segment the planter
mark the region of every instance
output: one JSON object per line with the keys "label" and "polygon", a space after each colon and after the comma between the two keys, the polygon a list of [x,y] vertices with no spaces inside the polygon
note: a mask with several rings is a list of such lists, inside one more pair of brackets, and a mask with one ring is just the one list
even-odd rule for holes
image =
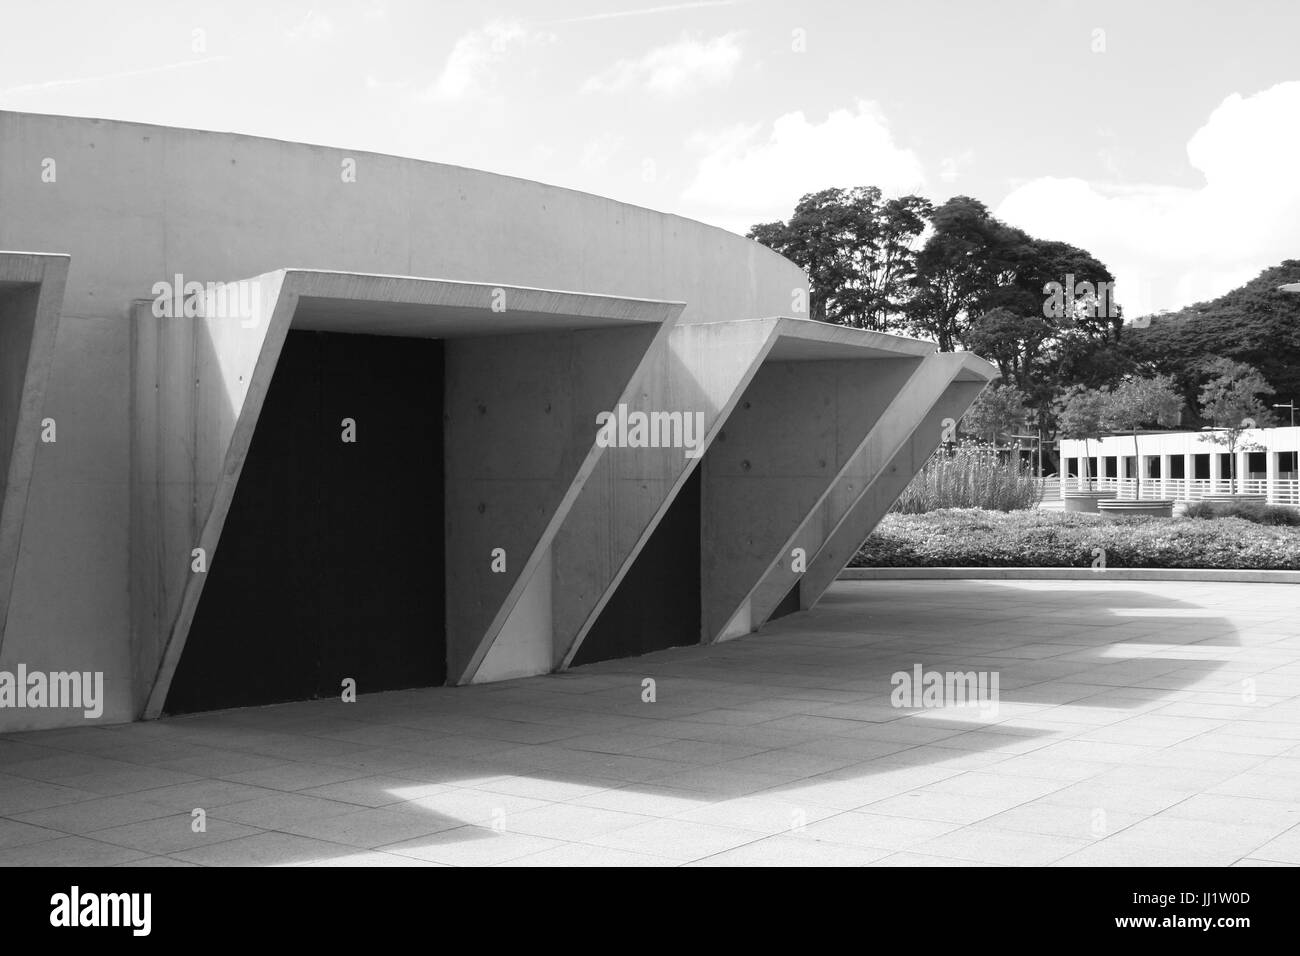
{"label": "planter", "polygon": [[1112,516],[1137,516],[1172,517],[1174,501],[1170,499],[1106,499],[1098,502],[1098,509],[1099,513]]}
{"label": "planter", "polygon": [[1065,493],[1064,498],[1064,511],[1072,512],[1098,513],[1098,502],[1103,499],[1114,499],[1117,493],[1112,490],[1096,490],[1098,491],[1077,492]]}

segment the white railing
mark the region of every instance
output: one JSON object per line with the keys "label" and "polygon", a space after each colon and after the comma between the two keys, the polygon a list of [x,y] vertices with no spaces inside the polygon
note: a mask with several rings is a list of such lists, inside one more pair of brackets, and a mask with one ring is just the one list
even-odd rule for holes
{"label": "white railing", "polygon": [[[1207,494],[1236,492],[1265,495],[1267,503],[1300,506],[1300,479],[1287,479],[1239,478],[1235,483],[1230,479],[1177,479],[1145,478],[1141,481],[1141,499],[1163,498],[1186,501],[1198,500]],[[1061,494],[1090,490],[1116,491],[1118,497],[1134,498],[1137,483],[1135,479],[1069,477],[1061,480]]]}

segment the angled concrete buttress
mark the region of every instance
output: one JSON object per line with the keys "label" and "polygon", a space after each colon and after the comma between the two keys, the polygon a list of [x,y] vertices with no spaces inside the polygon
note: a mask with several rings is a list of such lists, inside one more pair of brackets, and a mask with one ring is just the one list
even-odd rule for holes
{"label": "angled concrete buttress", "polygon": [[[557,536],[548,580],[537,588],[551,608],[556,667],[567,668],[696,467],[702,467],[705,504],[701,538],[729,551],[717,562],[705,547],[700,591],[706,618],[723,620],[766,563],[754,554],[768,555],[781,535],[772,528],[794,527],[811,506],[922,357],[935,349],[932,344],[797,319],[775,318],[676,328],[670,337],[669,362],[644,384],[638,408],[646,411],[689,409],[702,412],[706,436],[695,457],[684,456],[680,448],[618,448],[602,462],[601,480],[588,482]],[[743,463],[717,451],[735,416],[742,416],[735,445],[763,464],[747,483]],[[741,470],[736,479],[749,490],[747,502],[712,516],[709,507],[739,488],[725,476],[729,467]],[[723,454],[718,492],[710,492],[710,460]],[[739,545],[725,538],[731,531],[744,536],[747,523],[768,522]],[[743,415],[736,407],[747,400],[754,415]],[[694,640],[699,641],[704,622],[696,622]],[[824,438],[810,447],[810,435]],[[777,446],[759,450],[770,439]]]}
{"label": "angled concrete buttress", "polygon": [[[594,465],[589,439],[596,410],[614,400],[680,315],[680,303],[428,279],[303,270],[283,270],[209,289],[194,300],[189,318],[159,316],[154,303],[137,303],[133,325],[132,541],[134,668],[147,697],[139,702],[145,718],[161,714],[200,600],[206,574],[192,572],[194,549],[201,549],[209,566],[218,557],[221,534],[282,347],[291,329],[447,339],[446,380],[456,384],[446,407],[446,519],[447,583],[447,651],[478,645],[482,627],[499,611],[493,602],[519,600],[524,574],[546,548],[537,545],[559,503]],[[505,549],[507,574],[491,575],[489,557],[495,548]]]}
{"label": "angled concrete buttress", "polygon": [[[551,662],[533,674],[568,665],[581,643],[581,638],[699,460],[699,456],[688,457],[683,447],[656,446],[606,448],[587,480],[557,516],[558,526],[548,557],[538,564],[529,587],[530,599],[520,607],[543,625],[526,628],[508,617],[494,625],[458,677],[459,684],[496,679],[493,657],[504,633],[505,647],[528,646],[534,659],[550,652]],[[630,413],[676,412],[701,414],[700,454],[774,342],[773,334],[781,320],[774,318],[677,326],[670,331],[665,348],[655,351],[637,372],[621,401]],[[593,417],[589,441],[595,443],[596,425]]]}
{"label": "angled concrete buttress", "polygon": [[808,596],[801,596],[801,607],[812,607],[848,563],[911,480],[935,451],[949,422],[959,420],[985,386],[985,381],[958,379],[953,381],[920,423],[906,444],[893,456],[881,475],[843,518],[809,565],[809,570],[800,585]]}
{"label": "angled concrete buttress", "polygon": [[[753,628],[767,622],[795,588],[796,601],[788,610],[811,609],[940,442],[948,419],[956,422],[997,372],[989,363],[969,353],[936,353],[926,358],[893,400],[828,493],[809,514],[783,548],[781,558],[769,567],[751,595],[749,611]],[[789,556],[795,548],[803,550],[805,572],[796,571]]]}
{"label": "angled concrete buttress", "polygon": [[42,414],[47,382],[50,375],[69,264],[68,255],[0,251],[0,650],[3,645],[37,448],[42,441]]}
{"label": "angled concrete buttress", "polygon": [[701,599],[704,642],[711,642],[726,633],[748,632],[748,596],[805,518],[831,490],[891,401],[934,349],[933,344],[804,321],[788,321],[777,330],[780,336],[704,458],[701,515]]}
{"label": "angled concrete buttress", "polygon": [[[448,344],[446,500],[447,526],[447,672],[453,682],[476,656],[483,662],[488,644],[493,648],[481,670],[486,679],[498,680],[546,672],[552,668],[549,590],[552,544],[565,516],[610,450],[593,444],[598,413],[634,399],[636,384],[664,355],[669,334],[680,313],[681,304],[644,305],[659,320],[644,326],[450,340]],[[486,557],[496,547],[505,554],[506,573],[495,573]]]}

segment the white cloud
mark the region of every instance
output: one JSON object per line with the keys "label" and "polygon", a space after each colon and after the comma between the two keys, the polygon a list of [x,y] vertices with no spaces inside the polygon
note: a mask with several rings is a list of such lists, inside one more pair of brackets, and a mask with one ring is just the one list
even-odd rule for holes
{"label": "white cloud", "polygon": [[800,110],[779,117],[764,136],[763,126],[736,126],[706,138],[697,138],[695,145],[704,152],[694,179],[683,193],[683,199],[718,212],[708,219],[740,232],[757,222],[788,218],[801,195],[829,187],[878,186],[888,195],[919,191],[925,186],[922,165],[915,153],[896,144],[883,113],[874,103],[860,101],[855,108],[832,111],[823,123],[810,123]]}
{"label": "white cloud", "polygon": [[493,20],[483,27],[461,36],[456,42],[440,74],[428,91],[429,98],[445,100],[461,100],[473,95],[491,92],[494,85],[497,66],[509,56],[528,46],[550,42],[556,39],[552,33],[528,31],[518,20]]}
{"label": "white cloud", "polygon": [[1204,186],[1193,188],[1159,185],[1121,186],[1050,177],[1033,180],[1014,190],[998,208],[996,215],[1037,235],[1068,241],[1087,249],[1109,265],[1117,277],[1116,296],[1130,315],[1182,306],[1222,294],[1283,259],[1298,255],[1296,225],[1300,220],[1300,82],[1286,82],[1249,97],[1234,93],[1220,104],[1187,143],[1188,163],[1204,176]]}
{"label": "white cloud", "polygon": [[676,96],[690,93],[705,87],[725,85],[733,76],[742,58],[738,33],[729,33],[707,40],[686,35],[674,43],[652,49],[642,57],[620,60],[608,69],[587,79],[582,88],[583,92],[618,92],[633,88],[641,88],[666,96]]}
{"label": "white cloud", "polygon": [[292,43],[320,42],[328,39],[335,34],[335,23],[329,15],[320,13],[313,9],[309,11],[303,19],[287,31],[287,39]]}
{"label": "white cloud", "polygon": [[542,165],[548,163],[558,154],[558,150],[549,144],[545,143],[536,143],[530,148],[528,156],[530,162],[535,165]]}
{"label": "white cloud", "polygon": [[940,179],[945,183],[952,183],[960,177],[966,168],[972,164],[975,158],[973,150],[967,149],[958,155],[944,158],[940,163]]}
{"label": "white cloud", "polygon": [[605,169],[623,145],[623,138],[612,134],[605,134],[589,141],[585,144],[579,159],[579,167],[585,172],[595,172]]}
{"label": "white cloud", "polygon": [[385,80],[368,73],[364,79],[365,88],[370,92],[383,93],[401,92],[409,87],[409,82],[402,80]]}

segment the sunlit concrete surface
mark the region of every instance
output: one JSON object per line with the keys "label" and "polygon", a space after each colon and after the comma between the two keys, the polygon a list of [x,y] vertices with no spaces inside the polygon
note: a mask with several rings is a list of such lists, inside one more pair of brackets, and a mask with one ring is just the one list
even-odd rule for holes
{"label": "sunlit concrete surface", "polygon": [[[363,696],[354,704],[318,701],[92,729],[13,734],[0,738],[0,865],[602,864],[1091,865],[1300,865],[1300,626],[1293,585],[1095,581],[892,581],[836,583],[818,608],[783,618],[761,633],[721,645],[684,648],[516,681]],[[891,674],[923,670],[988,672],[1000,677],[997,713],[972,708],[896,709],[890,705]],[[206,814],[206,833],[194,833],[195,809]]]}

